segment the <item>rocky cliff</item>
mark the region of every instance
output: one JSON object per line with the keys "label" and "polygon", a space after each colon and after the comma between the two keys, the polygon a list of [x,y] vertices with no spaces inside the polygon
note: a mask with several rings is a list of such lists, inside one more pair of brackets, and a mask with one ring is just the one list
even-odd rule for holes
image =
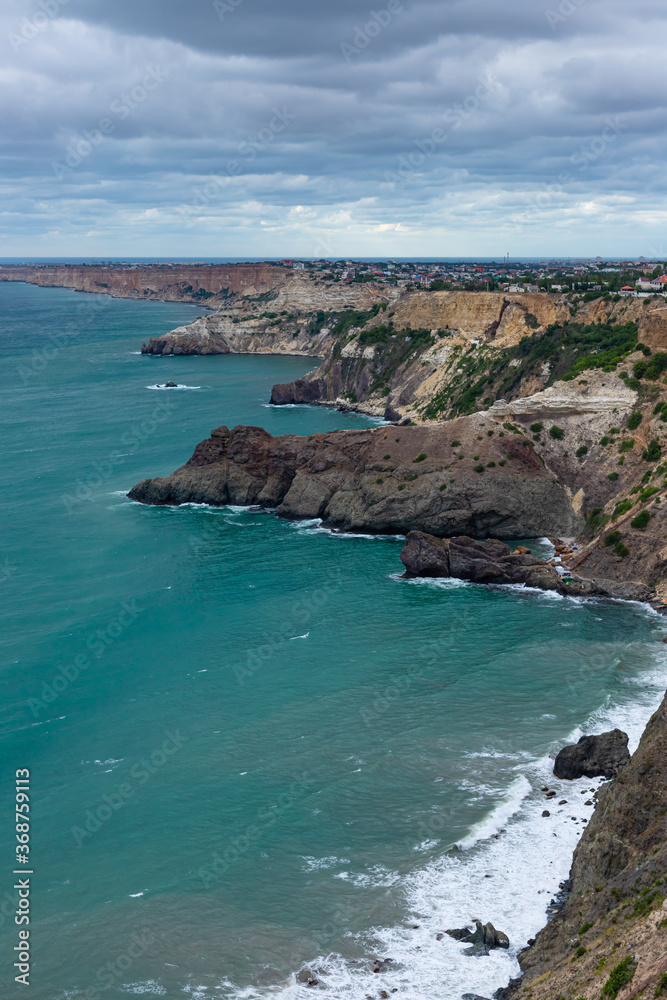
{"label": "rocky cliff", "polygon": [[388,305],[381,316],[371,316],[356,328],[332,329],[322,365],[298,382],[274,387],[273,403],[316,402],[348,406],[391,419],[433,420],[483,407],[502,397],[511,400],[545,388],[562,376],[588,349],[589,330],[600,328],[613,340],[612,328],[619,331],[633,323],[640,342],[655,350],[667,349],[667,313],[662,300],[623,300],[574,303],[565,296],[458,292],[407,292]]}
{"label": "rocky cliff", "polygon": [[180,327],[142,346],[142,352],[155,355],[222,354],[232,353],[289,354],[321,357],[328,354],[334,341],[332,330],[344,316],[363,324],[380,303],[385,304],[397,295],[396,290],[369,284],[346,284],[317,281],[307,273],[287,271],[283,269],[271,291],[266,293],[239,295],[231,298],[214,314],[203,317],[188,326]]}
{"label": "rocky cliff", "polygon": [[667,698],[649,722],[636,753],[617,777],[599,790],[596,809],[575,852],[571,874],[571,892],[562,912],[539,934],[535,944],[519,957],[525,975],[510,991],[511,996],[545,1000],[576,998],[599,1000],[600,996],[628,1000],[632,997],[659,997],[667,995],[667,913],[663,905],[667,892]]}
{"label": "rocky cliff", "polygon": [[501,436],[485,415],[474,415],[443,426],[395,427],[316,434],[308,438],[292,436],[273,437],[260,428],[219,428],[196,448],[189,462],[167,478],[147,480],[135,486],[128,496],[143,503],[176,505],[191,502],[244,505],[260,504],[277,510],[278,515],[289,518],[322,518],[327,525],[352,531],[375,533],[406,533],[415,529],[442,536],[457,535],[504,538],[550,534],[575,535],[584,524],[580,514],[572,506],[571,495],[545,467],[529,441],[518,442],[513,435]]}
{"label": "rocky cliff", "polygon": [[190,302],[215,307],[225,302],[231,297],[251,296],[269,297],[293,273],[273,264],[254,264],[212,265],[156,265],[135,267],[75,266],[63,265],[32,267],[0,268],[0,281],[20,281],[47,287],[63,287],[85,292],[111,295],[115,297]]}

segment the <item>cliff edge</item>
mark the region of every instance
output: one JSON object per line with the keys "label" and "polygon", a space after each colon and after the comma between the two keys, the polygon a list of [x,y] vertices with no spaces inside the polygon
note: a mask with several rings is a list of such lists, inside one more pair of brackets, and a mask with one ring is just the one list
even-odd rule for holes
{"label": "cliff edge", "polygon": [[507,996],[546,1000],[573,998],[584,1000],[646,998],[667,995],[667,912],[663,906],[667,892],[667,697],[649,722],[636,752],[618,776],[599,790],[596,809],[575,852],[571,873],[571,891],[563,910],[540,932],[534,945],[519,956],[524,976],[509,989]]}

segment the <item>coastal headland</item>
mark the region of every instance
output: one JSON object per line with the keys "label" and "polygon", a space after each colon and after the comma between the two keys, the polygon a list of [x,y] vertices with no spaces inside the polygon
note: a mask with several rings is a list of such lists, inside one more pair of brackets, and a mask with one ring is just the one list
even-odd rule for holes
{"label": "coastal headland", "polygon": [[[96,269],[3,269],[0,278],[138,298],[204,302],[218,311],[143,345],[144,354],[291,353],[322,359],[317,369],[293,384],[273,387],[272,403],[311,403],[355,409],[388,421],[364,430],[273,437],[261,428],[220,426],[196,447],[189,461],[169,476],[137,483],[128,496],[144,504],[259,505],[289,519],[319,518],[333,530],[406,535],[403,563],[408,575],[458,576],[480,583],[521,583],[576,595],[643,600],[662,611],[667,605],[667,313],[663,298],[630,299],[537,293],[406,291],[380,285],[329,283],[270,265],[235,265],[200,284],[201,268],[120,270],[112,282]],[[540,1000],[667,995],[666,927],[667,867],[667,702],[653,716],[632,761],[598,791],[596,810],[578,845],[561,909],[519,959],[524,975],[497,996]],[[501,542],[547,535],[557,543],[557,560],[541,560],[527,552],[512,552]]]}

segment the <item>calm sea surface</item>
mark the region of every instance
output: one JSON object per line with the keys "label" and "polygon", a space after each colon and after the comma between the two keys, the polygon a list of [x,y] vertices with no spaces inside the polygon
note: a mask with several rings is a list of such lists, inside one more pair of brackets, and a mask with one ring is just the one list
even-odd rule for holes
{"label": "calm sea surface", "polygon": [[[124,493],[142,477],[168,474],[188,459],[196,443],[221,424],[248,423],[282,434],[367,426],[369,419],[316,408],[268,408],[271,384],[292,380],[313,367],[312,359],[232,356],[158,359],[139,355],[141,342],[193,319],[202,309],[180,304],[132,302],[17,284],[0,284],[0,349],[2,353],[2,475],[0,731],[0,996],[28,995],[15,981],[13,778],[18,767],[31,771],[31,996],[36,1000],[146,996],[212,998],[312,997],[309,979],[331,998],[381,996],[458,1000],[464,991],[488,995],[517,971],[515,953],[540,926],[591,808],[583,805],[596,782],[557,783],[548,756],[582,730],[619,723],[637,740],[664,687],[666,656],[660,621],[639,605],[569,601],[528,591],[399,580],[401,539],[334,536],[313,522],[293,523],[239,509],[150,508],[129,502]],[[474,960],[438,932],[478,916],[510,934],[512,951]],[[569,803],[542,819],[545,785],[563,791]],[[167,393],[150,387],[170,379],[186,388]],[[375,974],[376,959],[393,959]]]}

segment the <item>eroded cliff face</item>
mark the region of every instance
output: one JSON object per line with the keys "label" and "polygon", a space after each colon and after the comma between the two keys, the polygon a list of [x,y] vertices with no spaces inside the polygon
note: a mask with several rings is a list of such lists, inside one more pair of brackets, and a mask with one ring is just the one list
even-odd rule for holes
{"label": "eroded cliff face", "polygon": [[[339,336],[323,340],[318,350],[326,352],[322,365],[299,382],[274,387],[273,402],[318,402],[345,406],[392,419],[409,418],[416,422],[448,416],[461,385],[479,382],[480,390],[465,403],[476,407],[494,400],[500,391],[508,400],[533,393],[545,387],[553,377],[553,362],[539,363],[520,347],[523,340],[540,337],[549,326],[575,320],[580,324],[637,322],[640,340],[656,350],[667,349],[667,310],[652,300],[597,301],[579,304],[574,318],[570,301],[565,296],[454,292],[415,292],[402,294],[381,313]],[[485,390],[481,389],[486,372],[489,376]],[[498,374],[505,358],[503,375]]]}
{"label": "eroded cliff face", "polygon": [[209,265],[156,265],[137,269],[97,266],[69,266],[0,268],[0,281],[20,281],[47,287],[64,287],[85,292],[111,295],[115,297],[190,302],[214,307],[226,301],[231,296],[268,296],[286,281],[291,273],[280,267],[261,264]]}
{"label": "eroded cliff face", "polygon": [[484,415],[474,415],[437,427],[391,427],[313,435],[309,438],[286,436],[274,438],[261,428],[219,428],[197,447],[189,462],[167,478],[147,480],[134,487],[129,498],[145,503],[178,505],[189,502],[244,505],[261,504],[288,518],[322,518],[327,525],[351,531],[374,533],[405,533],[415,529],[442,536],[471,535],[477,538],[514,538],[519,535],[576,534],[583,523],[568,494],[538,458],[531,443],[498,436]]}
{"label": "eroded cliff face", "polygon": [[667,913],[662,905],[667,893],[667,698],[650,720],[636,753],[617,778],[600,788],[596,809],[574,854],[571,876],[573,889],[562,912],[538,935],[535,945],[519,956],[525,978],[513,986],[512,995],[541,1000],[555,1000],[560,997],[598,1000],[612,971],[625,960],[633,978],[617,992],[618,1000],[665,995],[656,989],[667,970]]}
{"label": "eroded cliff face", "polygon": [[392,301],[398,294],[395,289],[369,284],[346,284],[318,281],[306,272],[295,272],[282,269],[270,291],[260,294],[245,294],[232,297],[214,314],[203,317],[191,324],[176,329],[143,345],[142,353],[157,355],[219,354],[236,353],[259,354],[286,354],[322,357],[329,353],[333,345],[332,328],[341,313],[369,310],[375,305]]}

